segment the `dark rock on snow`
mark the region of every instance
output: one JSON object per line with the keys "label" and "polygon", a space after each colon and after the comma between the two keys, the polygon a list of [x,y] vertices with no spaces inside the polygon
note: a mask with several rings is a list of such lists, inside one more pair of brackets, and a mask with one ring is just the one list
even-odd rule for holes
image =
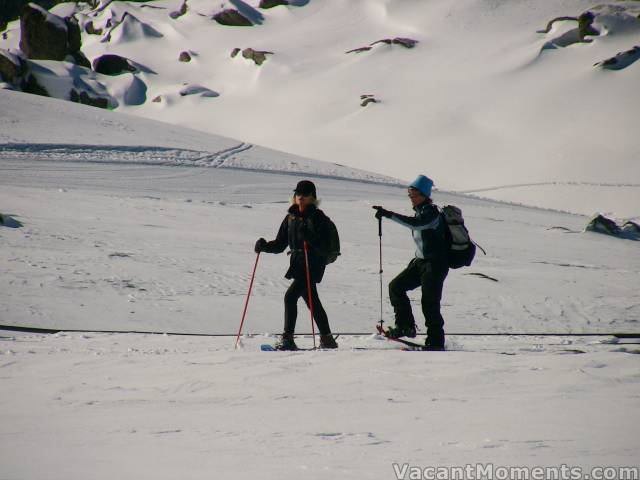
{"label": "dark rock on snow", "polygon": [[191,55],[186,51],[184,51],[180,53],[179,57],[179,61],[187,63],[191,61],[192,59]]}
{"label": "dark rock on snow", "polygon": [[49,97],[50,96],[47,90],[42,86],[38,82],[35,76],[32,74],[27,73],[25,77],[21,80],[20,88],[23,92],[33,94]]}
{"label": "dark rock on snow", "polygon": [[100,29],[96,29],[93,24],[93,21],[90,21],[85,24],[84,28],[86,33],[92,35],[102,35],[104,30]]}
{"label": "dark rock on snow", "polygon": [[366,94],[368,95],[362,95],[360,96],[361,100],[361,107],[365,107],[371,103],[379,103],[379,100],[376,99],[374,95]]}
{"label": "dark rock on snow", "polygon": [[174,20],[186,14],[188,10],[187,1],[185,0],[182,4],[179,10],[175,11],[173,11],[169,14],[170,18],[174,19]]}
{"label": "dark rock on snow", "polygon": [[261,0],[258,6],[259,8],[266,9],[272,8],[278,6],[286,6],[290,3],[286,0]]}
{"label": "dark rock on snow", "polygon": [[634,46],[633,48],[624,52],[620,52],[615,56],[607,59],[601,62],[594,64],[594,66],[598,66],[604,69],[609,70],[621,70],[629,66],[635,62],[640,59],[640,46]]}
{"label": "dark rock on snow", "polygon": [[231,53],[231,58],[235,58],[241,51],[241,49],[239,48],[234,48]]}
{"label": "dark rock on snow", "polygon": [[185,97],[183,96],[196,95],[198,94],[202,97],[218,97],[220,94],[206,87],[200,85],[194,84],[189,84],[179,91],[179,95]]}
{"label": "dark rock on snow", "polygon": [[215,21],[222,25],[231,26],[253,26],[252,22],[235,9],[226,9],[222,11],[217,13],[212,17]]}
{"label": "dark rock on snow", "polygon": [[251,48],[247,48],[242,51],[242,54],[245,59],[249,59],[254,61],[256,65],[262,65],[267,59],[266,55],[272,55],[274,52],[265,51],[261,51],[255,50]]}
{"label": "dark rock on snow", "polygon": [[382,43],[389,45],[400,45],[404,47],[409,49],[413,48],[417,45],[418,41],[413,39],[401,37],[396,37],[392,39],[390,38],[380,39],[368,45],[370,46],[365,46],[350,50],[344,53],[360,53],[365,52],[371,50],[374,45]]}
{"label": "dark rock on snow", "polygon": [[80,64],[85,64],[86,57],[80,53],[81,43],[80,27],[76,19],[72,17],[64,18],[57,16],[34,4],[28,4],[23,8],[20,20],[20,48],[27,58],[36,59],[81,62]]}
{"label": "dark rock on snow", "polygon": [[25,63],[23,61],[19,56],[13,54],[8,51],[0,49],[0,80],[10,83],[14,83],[25,73],[26,69]]}
{"label": "dark rock on snow", "polygon": [[135,72],[136,68],[132,65],[127,58],[112,54],[105,54],[93,60],[93,70],[99,73],[107,75],[117,75],[128,72]]}
{"label": "dark rock on snow", "polygon": [[100,97],[91,97],[87,92],[83,91],[79,92],[72,88],[69,94],[69,99],[73,102],[87,105],[106,109],[108,106],[108,99]]}

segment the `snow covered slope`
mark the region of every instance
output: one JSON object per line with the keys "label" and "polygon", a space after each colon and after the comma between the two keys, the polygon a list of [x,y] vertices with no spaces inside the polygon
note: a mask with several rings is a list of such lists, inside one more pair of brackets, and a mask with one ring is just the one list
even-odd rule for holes
{"label": "snow covered slope", "polygon": [[118,114],[77,104],[4,90],[0,90],[0,104],[3,108],[3,115],[0,119],[0,160],[18,158],[91,162],[162,165],[204,166],[218,168],[236,168],[297,173],[301,172],[393,184],[399,183],[396,179],[373,173],[326,162],[316,161],[223,137],[124,114]]}
{"label": "snow covered slope", "polygon": [[[76,13],[82,25],[103,34],[83,33],[83,52],[92,60],[105,53],[116,53],[134,61],[140,71],[113,77],[93,73],[117,101],[119,110],[227,136],[293,153],[407,179],[419,172],[430,174],[441,189],[471,192],[482,196],[587,214],[599,211],[625,217],[640,216],[640,144],[634,124],[639,110],[640,55],[630,53],[617,63],[603,62],[640,44],[640,6],[635,1],[596,2],[584,0],[537,2],[528,0],[452,2],[448,0],[311,0],[268,9],[257,8],[259,0],[189,0],[185,13],[179,16],[182,0],[164,0],[150,3],[103,2],[100,9]],[[250,27],[231,27],[217,23],[212,16],[227,8],[237,9],[254,24]],[[563,20],[546,27],[555,17],[577,17],[588,10],[594,14],[593,33],[579,41],[577,20]],[[241,53],[230,56],[236,48],[270,52],[261,66]],[[18,25],[13,23],[0,47],[17,48]],[[398,43],[371,43],[399,37],[418,41],[412,49]],[[185,89],[208,88],[213,94],[180,95]],[[361,107],[361,95],[373,95],[380,102]],[[53,9],[62,15],[72,13],[67,4]],[[190,62],[178,61],[182,52],[189,53]],[[369,45],[371,49],[345,53]]]}
{"label": "snow covered slope", "polygon": [[[336,332],[369,332],[379,317],[378,235],[371,205],[380,204],[397,211],[410,211],[405,190],[374,174],[301,158],[144,119],[60,101],[11,92],[0,92],[0,99],[13,105],[4,122],[3,137],[15,143],[4,144],[0,153],[0,204],[4,214],[14,214],[25,228],[0,230],[0,253],[4,271],[0,281],[0,317],[5,324],[74,329],[170,331],[201,333],[234,333],[253,260],[253,244],[258,237],[273,237],[288,205],[290,192],[301,175],[315,178],[325,211],[337,224],[341,233],[343,256],[329,270],[321,288]],[[586,217],[525,208],[436,191],[435,201],[460,205],[475,239],[489,251],[486,257],[480,253],[474,268],[450,273],[444,304],[449,331],[607,332],[637,330],[640,310],[636,295],[640,262],[638,242],[581,232],[587,222]],[[288,257],[265,255],[261,261],[252,306],[255,310],[247,324],[248,332],[273,332],[281,329],[282,295],[288,282],[282,277]],[[385,283],[413,256],[410,233],[401,227],[384,222]],[[196,168],[192,165],[230,166],[239,168]],[[385,300],[387,320],[392,314]]]}

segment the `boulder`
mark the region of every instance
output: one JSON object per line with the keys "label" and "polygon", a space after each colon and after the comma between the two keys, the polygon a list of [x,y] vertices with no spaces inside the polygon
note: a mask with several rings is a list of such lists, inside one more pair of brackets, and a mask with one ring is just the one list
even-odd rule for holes
{"label": "boulder", "polygon": [[70,101],[100,108],[107,109],[109,103],[107,98],[99,97],[92,97],[85,91],[78,92],[76,89],[71,89],[69,96]]}
{"label": "boulder", "polygon": [[105,54],[93,60],[93,70],[99,73],[107,75],[117,75],[128,72],[135,72],[136,68],[132,65],[128,59],[114,54]]}
{"label": "boulder", "polygon": [[268,9],[273,8],[277,6],[286,6],[290,3],[286,0],[261,0],[258,6],[259,8],[264,9]]}
{"label": "boulder", "polygon": [[194,84],[189,84],[183,88],[179,92],[180,96],[200,95],[202,97],[218,97],[220,94],[206,87],[200,85]]}
{"label": "boulder", "polygon": [[67,61],[86,68],[91,69],[91,63],[85,55],[81,51],[77,51],[68,55],[65,59]]}
{"label": "boulder", "polygon": [[187,63],[191,61],[192,59],[192,58],[188,51],[184,51],[180,53],[179,57],[179,61]]}
{"label": "boulder", "polygon": [[0,226],[11,228],[19,228],[23,227],[23,224],[19,221],[13,218],[11,215],[5,214],[0,213]]}
{"label": "boulder", "polygon": [[251,48],[247,48],[242,51],[242,55],[245,59],[249,59],[254,61],[256,65],[262,65],[267,59],[266,55],[272,55],[274,52],[264,51],[258,51]]}
{"label": "boulder", "polygon": [[636,236],[640,236],[640,223],[635,222],[631,220],[627,221],[623,224],[622,231],[628,234],[634,235]]}
{"label": "boulder", "polygon": [[68,35],[68,51],[72,53],[80,51],[81,47],[81,30],[78,21],[73,17],[69,17],[64,19],[67,27]]}
{"label": "boulder", "polygon": [[361,100],[361,107],[365,107],[371,103],[377,103],[381,102],[377,99],[376,99],[374,95],[366,94],[367,95],[362,95],[360,96]]}
{"label": "boulder", "polygon": [[23,8],[20,20],[20,48],[27,58],[34,59],[65,61],[70,61],[79,65],[87,66],[91,65],[81,51],[81,31],[78,21],[73,17],[61,18],[34,4],[30,3]]}
{"label": "boulder", "polygon": [[597,215],[591,219],[585,228],[585,231],[590,231],[608,234],[611,235],[618,235],[622,232],[620,228],[615,221],[601,215]]}
{"label": "boulder", "polygon": [[406,48],[410,49],[415,47],[419,42],[416,40],[410,38],[400,37],[393,38],[387,38],[381,39],[371,43],[367,46],[356,48],[345,52],[346,54],[353,53],[360,53],[370,51],[375,45],[383,43],[387,45],[400,45]]}
{"label": "boulder", "polygon": [[578,16],[578,25],[579,37],[582,42],[586,36],[597,36],[601,33],[592,26],[595,16],[592,12],[588,11]]}
{"label": "boulder", "polygon": [[226,9],[216,13],[212,18],[217,22],[222,25],[229,26],[253,26],[253,23],[238,11],[234,9]]}
{"label": "boulder", "polygon": [[62,61],[71,51],[69,41],[69,33],[67,24],[62,18],[48,12],[44,9],[34,4],[28,4],[23,8],[20,20],[20,48],[29,59],[34,59],[55,60]]}
{"label": "boulder", "polygon": [[90,21],[85,24],[84,28],[86,33],[92,35],[102,35],[104,30],[100,29],[96,29],[94,26],[93,21]]}
{"label": "boulder", "polygon": [[50,96],[47,90],[42,86],[38,82],[35,76],[31,73],[27,73],[20,83],[20,88],[23,92],[33,94],[49,97]]}
{"label": "boulder", "polygon": [[621,70],[629,66],[635,62],[640,59],[640,46],[634,46],[633,48],[624,52],[620,52],[615,56],[600,62],[593,65],[608,70]]}
{"label": "boulder", "polygon": [[10,83],[16,83],[19,78],[25,73],[25,65],[20,57],[6,50],[0,49],[0,80]]}
{"label": "boulder", "polygon": [[187,1],[185,0],[182,4],[179,10],[170,12],[169,14],[170,18],[174,19],[174,20],[186,14],[188,10]]}
{"label": "boulder", "polygon": [[397,37],[392,40],[393,45],[394,44],[398,44],[403,46],[406,48],[413,48],[417,45],[418,41],[410,38],[398,37]]}

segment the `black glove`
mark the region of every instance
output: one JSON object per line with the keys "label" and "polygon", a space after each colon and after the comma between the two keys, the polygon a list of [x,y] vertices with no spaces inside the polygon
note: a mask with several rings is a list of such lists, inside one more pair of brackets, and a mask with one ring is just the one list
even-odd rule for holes
{"label": "black glove", "polygon": [[373,206],[372,208],[376,210],[375,218],[380,219],[383,217],[390,218],[391,218],[392,214],[394,213],[390,211],[385,209],[381,206]]}
{"label": "black glove", "polygon": [[254,250],[257,253],[263,252],[267,244],[267,241],[263,238],[259,238],[261,239],[258,239],[255,245]]}

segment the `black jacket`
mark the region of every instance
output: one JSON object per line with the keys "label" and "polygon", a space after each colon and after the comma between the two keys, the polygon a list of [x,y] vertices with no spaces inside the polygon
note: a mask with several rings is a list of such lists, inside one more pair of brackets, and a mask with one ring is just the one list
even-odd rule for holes
{"label": "black jacket", "polygon": [[310,275],[313,282],[318,283],[322,280],[326,264],[327,251],[329,242],[328,220],[325,214],[314,205],[310,205],[301,213],[297,205],[292,205],[280,226],[275,240],[268,242],[263,251],[270,253],[282,253],[288,246],[290,250],[290,266],[284,277],[291,279],[295,278],[306,279],[306,274],[303,241],[307,241],[309,249],[308,253],[309,257]]}

